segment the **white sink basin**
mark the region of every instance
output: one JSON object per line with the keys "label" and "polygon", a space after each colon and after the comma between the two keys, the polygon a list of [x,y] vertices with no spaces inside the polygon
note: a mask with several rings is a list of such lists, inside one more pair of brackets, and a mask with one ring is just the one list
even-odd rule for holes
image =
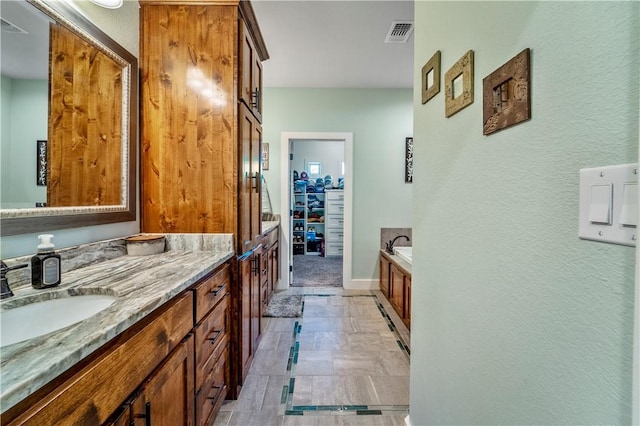
{"label": "white sink basin", "polygon": [[115,301],[117,297],[106,295],[78,295],[37,302],[5,310],[0,312],[0,346],[2,347],[34,338],[53,332],[74,324],[90,317],[109,307]]}
{"label": "white sink basin", "polygon": [[412,247],[408,246],[410,247],[395,247],[393,248],[394,254],[410,264],[412,264]]}

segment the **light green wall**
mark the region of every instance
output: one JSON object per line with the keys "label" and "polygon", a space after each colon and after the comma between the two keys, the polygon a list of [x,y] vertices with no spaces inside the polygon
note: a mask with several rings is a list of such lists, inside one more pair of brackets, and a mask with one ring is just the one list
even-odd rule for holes
{"label": "light green wall", "polygon": [[[415,175],[413,207],[414,258],[412,296],[411,424],[631,424],[632,349],[635,249],[578,239],[578,173],[581,168],[638,162],[640,3],[631,2],[416,2],[414,119]],[[482,135],[482,79],[526,47],[531,48],[532,120],[487,137]],[[442,51],[442,74],[470,48],[475,52],[475,103],[448,119],[444,117],[444,93],[421,105],[419,70],[437,49]]]}
{"label": "light green wall", "polygon": [[25,80],[2,77],[2,138],[1,143],[2,169],[0,173],[2,180],[1,208],[34,208],[36,202],[46,202],[46,187],[36,185],[36,140],[47,140],[48,84],[47,80]]}
{"label": "light green wall", "polygon": [[412,185],[404,183],[405,138],[412,135],[413,118],[411,89],[298,89],[264,88],[263,140],[270,143],[270,169],[264,173],[267,180],[274,210],[279,213],[280,205],[280,141],[282,132],[353,132],[354,174],[352,279],[378,279],[378,251],[380,247],[380,227],[411,227],[411,203]]}

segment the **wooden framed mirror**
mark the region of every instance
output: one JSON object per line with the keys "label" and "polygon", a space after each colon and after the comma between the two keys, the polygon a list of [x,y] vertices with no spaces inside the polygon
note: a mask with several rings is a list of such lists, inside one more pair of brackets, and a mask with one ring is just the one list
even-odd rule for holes
{"label": "wooden framed mirror", "polygon": [[[16,34],[2,32],[2,135],[0,141],[2,164],[2,188],[0,202],[0,233],[4,236],[136,220],[136,155],[138,111],[138,68],[137,59],[67,3],[53,0],[2,1],[3,29],[9,24],[15,27]],[[25,48],[28,42],[45,51],[39,70],[33,63],[38,48]],[[42,152],[42,140],[46,140],[46,160],[35,157]],[[38,86],[45,91],[37,93],[38,103],[29,98]],[[46,167],[46,177],[34,169]],[[27,59],[27,68],[20,64]]]}

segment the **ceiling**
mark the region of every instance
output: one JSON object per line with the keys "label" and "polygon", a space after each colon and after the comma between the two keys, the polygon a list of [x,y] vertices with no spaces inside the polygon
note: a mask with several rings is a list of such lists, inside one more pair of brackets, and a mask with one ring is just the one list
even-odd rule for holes
{"label": "ceiling", "polygon": [[[411,88],[413,84],[413,33],[406,43],[384,43],[385,38],[393,20],[413,20],[413,1],[400,0],[370,1],[297,0],[291,1],[253,0],[252,4],[260,26],[270,57],[263,65],[264,69],[263,85],[267,87],[402,88]],[[48,35],[47,26],[25,18],[25,10],[34,10],[21,2],[2,2],[1,13],[4,18],[28,31],[29,35],[1,33],[3,59],[11,50],[10,56],[20,61],[1,61],[2,72],[12,76],[27,78],[46,78],[48,55],[46,43],[34,42]]]}
{"label": "ceiling", "polygon": [[252,3],[270,58],[262,64],[264,69],[263,83],[264,87],[365,88],[411,88],[413,84],[413,33],[405,44],[384,42],[393,20],[414,20],[414,1],[397,0],[375,1],[310,1],[305,0],[287,1],[253,0]]}

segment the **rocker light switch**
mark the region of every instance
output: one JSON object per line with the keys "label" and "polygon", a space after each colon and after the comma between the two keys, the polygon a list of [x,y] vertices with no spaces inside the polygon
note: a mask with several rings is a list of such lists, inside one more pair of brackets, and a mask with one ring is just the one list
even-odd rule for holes
{"label": "rocker light switch", "polygon": [[638,222],[639,211],[638,208],[638,183],[625,183],[623,186],[622,203],[619,222],[622,226],[633,227],[638,227]]}
{"label": "rocker light switch", "polygon": [[579,227],[578,237],[582,239],[618,244],[635,247],[638,234],[639,211],[638,202],[638,163],[601,167],[580,169]]}
{"label": "rocker light switch", "polygon": [[612,206],[613,184],[605,184],[603,185],[591,185],[591,196],[589,210],[589,221],[592,223],[611,225],[612,213]]}

